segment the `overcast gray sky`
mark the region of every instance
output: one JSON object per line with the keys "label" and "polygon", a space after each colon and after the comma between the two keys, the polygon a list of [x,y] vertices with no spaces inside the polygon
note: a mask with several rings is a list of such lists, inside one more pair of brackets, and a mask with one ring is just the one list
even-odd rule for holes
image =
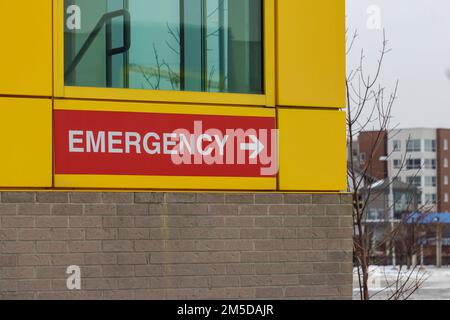
{"label": "overcast gray sky", "polygon": [[[382,29],[384,28],[392,50],[386,58],[381,79],[383,85],[392,88],[399,79],[399,98],[394,107],[393,114],[394,118],[392,123],[404,127],[450,127],[450,77],[447,73],[450,69],[450,0],[347,0],[347,27],[351,30],[358,29],[359,37],[352,54],[348,59],[348,68],[359,65],[359,55],[361,48],[364,48],[368,67],[375,67],[378,53],[381,45],[382,35]],[[380,12],[381,29],[376,29],[376,19],[378,8]]]}

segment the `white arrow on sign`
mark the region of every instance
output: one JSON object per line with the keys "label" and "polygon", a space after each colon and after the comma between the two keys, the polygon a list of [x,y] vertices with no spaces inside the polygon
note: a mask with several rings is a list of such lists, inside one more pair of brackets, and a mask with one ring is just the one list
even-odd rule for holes
{"label": "white arrow on sign", "polygon": [[249,136],[249,137],[252,142],[250,143],[241,143],[241,150],[246,151],[246,150],[251,151],[253,151],[250,156],[250,159],[256,159],[259,154],[265,149],[265,146],[260,142],[256,136],[252,135]]}

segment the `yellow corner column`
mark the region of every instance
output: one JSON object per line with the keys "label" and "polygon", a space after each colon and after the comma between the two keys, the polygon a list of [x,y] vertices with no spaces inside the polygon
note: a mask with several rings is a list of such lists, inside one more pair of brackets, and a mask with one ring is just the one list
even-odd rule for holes
{"label": "yellow corner column", "polygon": [[345,0],[277,0],[277,76],[278,80],[277,91],[277,104],[281,106],[318,107],[341,108],[345,107]]}
{"label": "yellow corner column", "polygon": [[347,187],[346,176],[346,138],[345,113],[337,110],[303,109],[283,108],[278,110],[278,122],[280,130],[280,163],[279,188],[283,191],[325,191],[336,192],[345,191]]}
{"label": "yellow corner column", "polygon": [[341,192],[347,189],[346,168],[346,139],[345,112],[339,111],[346,105],[345,92],[345,0],[312,0],[290,1],[277,0],[277,90],[278,124],[280,132],[280,159],[279,190],[287,191]]}
{"label": "yellow corner column", "polygon": [[52,101],[48,99],[6,98],[0,98],[0,188],[19,187],[52,187]]}
{"label": "yellow corner column", "polygon": [[0,95],[14,95],[43,96],[50,97],[52,94],[52,0],[35,0],[31,1],[3,0],[0,3],[0,12],[2,13],[0,21],[0,33],[2,45],[0,52]]}

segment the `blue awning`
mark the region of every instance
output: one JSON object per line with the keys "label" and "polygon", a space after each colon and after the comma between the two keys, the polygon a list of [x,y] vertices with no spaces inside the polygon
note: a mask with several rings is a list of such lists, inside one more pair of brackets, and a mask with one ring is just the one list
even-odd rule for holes
{"label": "blue awning", "polygon": [[439,223],[450,224],[450,213],[410,213],[404,215],[404,220],[406,223],[415,224],[426,224]]}

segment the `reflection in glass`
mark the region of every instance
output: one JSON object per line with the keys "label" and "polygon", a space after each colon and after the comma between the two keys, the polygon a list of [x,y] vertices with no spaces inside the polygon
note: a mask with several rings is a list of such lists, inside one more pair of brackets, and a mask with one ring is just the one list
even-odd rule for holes
{"label": "reflection in glass", "polygon": [[130,88],[136,89],[247,93],[263,93],[262,16],[262,0],[65,0],[65,85],[71,86]]}

